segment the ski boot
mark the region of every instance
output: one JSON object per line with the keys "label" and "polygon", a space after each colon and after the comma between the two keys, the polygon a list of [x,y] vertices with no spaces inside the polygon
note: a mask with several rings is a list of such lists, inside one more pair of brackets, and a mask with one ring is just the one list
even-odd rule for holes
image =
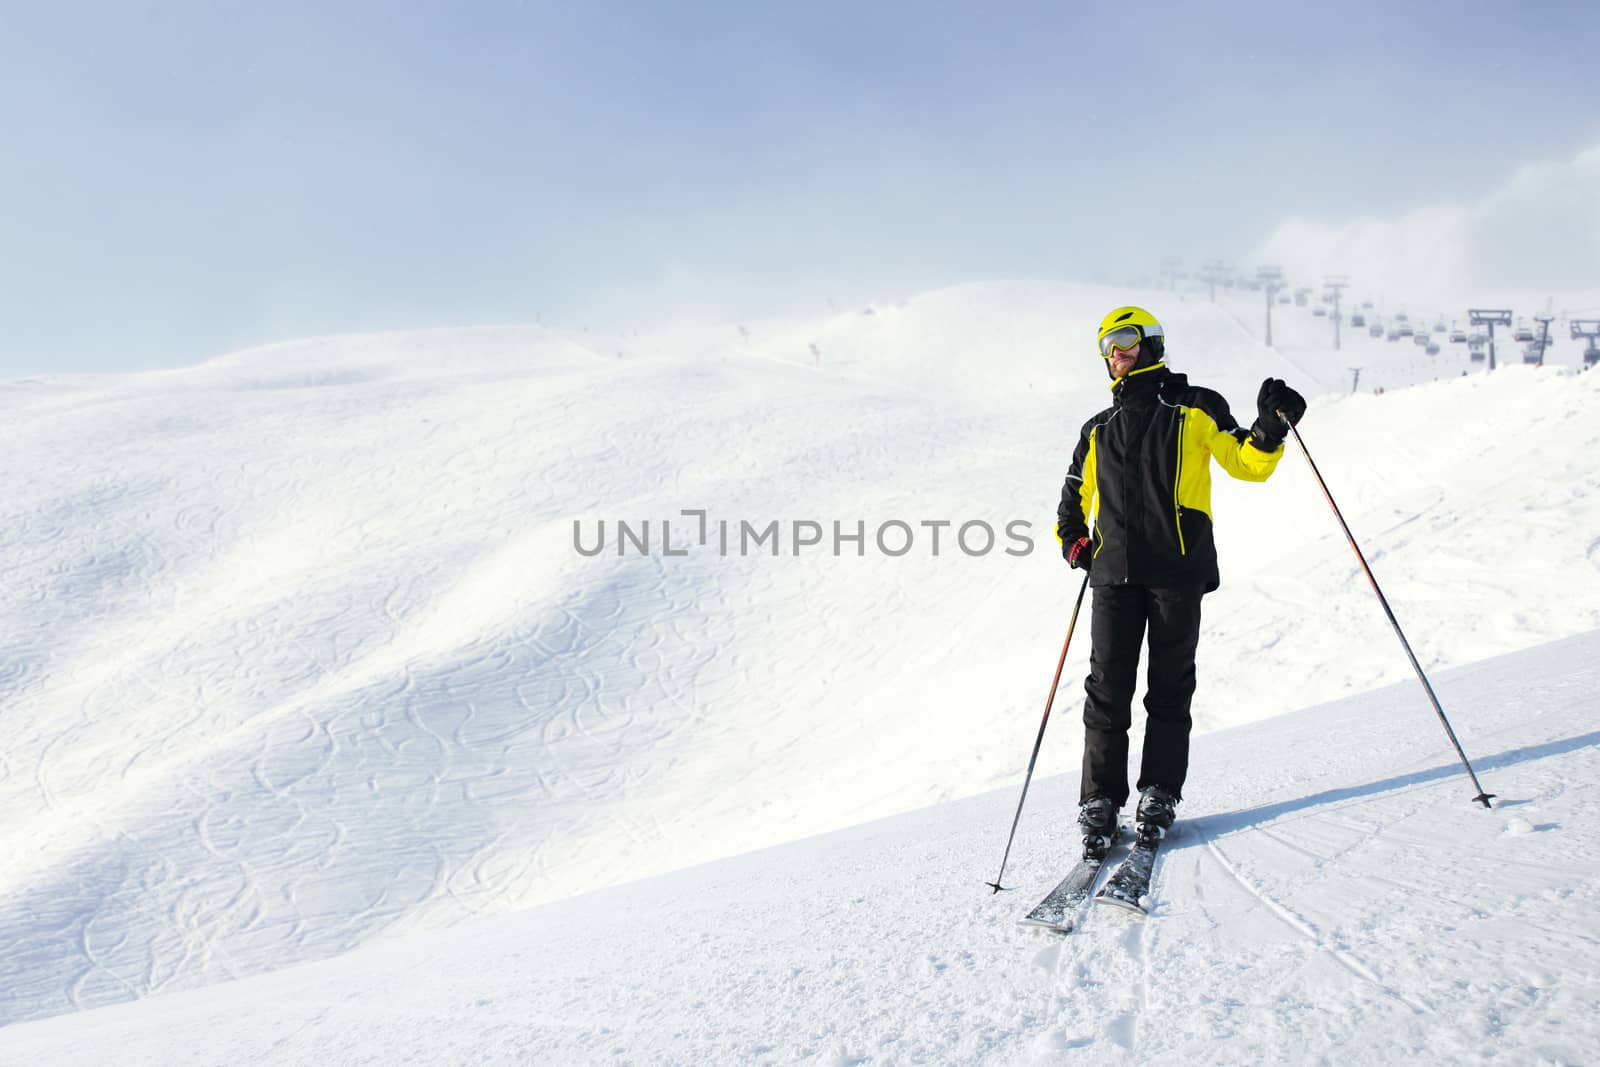
{"label": "ski boot", "polygon": [[1120,805],[1106,797],[1093,797],[1081,803],[1078,822],[1083,834],[1083,860],[1095,862],[1102,861],[1109,851],[1117,836],[1117,815]]}
{"label": "ski boot", "polygon": [[1175,810],[1180,798],[1161,786],[1151,786],[1142,790],[1136,813],[1137,837],[1141,843],[1150,843],[1160,839],[1175,820]]}

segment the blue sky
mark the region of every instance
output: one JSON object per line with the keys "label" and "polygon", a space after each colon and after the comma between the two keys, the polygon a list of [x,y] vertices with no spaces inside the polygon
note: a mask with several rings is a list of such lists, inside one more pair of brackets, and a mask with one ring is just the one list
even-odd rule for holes
{"label": "blue sky", "polygon": [[490,322],[651,318],[690,308],[738,313],[858,300],[966,280],[1007,277],[1121,277],[1146,271],[1164,255],[1242,257],[1289,215],[1335,222],[1483,195],[1528,161],[1567,159],[1600,141],[1600,93],[1589,57],[1600,43],[1600,4],[1283,5],[1101,4],[924,5],[811,2],[769,10],[753,4],[128,3],[0,4],[0,112],[7,143],[0,179],[0,375],[181,365],[247,345],[326,332]]}

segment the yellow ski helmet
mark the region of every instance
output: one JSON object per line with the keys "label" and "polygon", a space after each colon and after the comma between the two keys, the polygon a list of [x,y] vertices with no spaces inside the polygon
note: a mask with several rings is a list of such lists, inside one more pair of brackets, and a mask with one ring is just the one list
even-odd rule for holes
{"label": "yellow ski helmet", "polygon": [[1128,349],[1151,338],[1164,338],[1164,332],[1160,324],[1148,310],[1134,306],[1124,306],[1111,311],[1101,322],[1098,333],[1099,350],[1103,358],[1109,359],[1113,348]]}

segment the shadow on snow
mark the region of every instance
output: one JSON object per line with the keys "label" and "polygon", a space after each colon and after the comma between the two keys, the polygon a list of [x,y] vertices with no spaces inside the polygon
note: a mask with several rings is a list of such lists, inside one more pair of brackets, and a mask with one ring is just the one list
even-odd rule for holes
{"label": "shadow on snow", "polygon": [[[1309,796],[1285,800],[1236,811],[1203,816],[1187,821],[1199,833],[1187,841],[1199,841],[1212,836],[1223,835],[1270,821],[1295,812],[1362,798],[1459,776],[1463,784],[1463,803],[1470,802],[1470,784],[1461,765],[1456,761],[1448,764],[1413,773],[1394,776],[1365,784],[1323,791]],[[1600,744],[1600,730],[1574,737],[1513,749],[1473,762],[1481,781],[1489,772],[1527,762],[1575,751]],[[1508,801],[1495,807],[1514,806],[1519,801]],[[1485,788],[1492,792],[1495,783],[1485,781]]]}

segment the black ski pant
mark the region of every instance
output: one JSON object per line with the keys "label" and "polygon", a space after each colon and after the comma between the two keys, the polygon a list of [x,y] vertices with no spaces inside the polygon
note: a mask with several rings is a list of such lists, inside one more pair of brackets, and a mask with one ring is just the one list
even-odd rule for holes
{"label": "black ski pant", "polygon": [[1186,778],[1191,727],[1190,706],[1196,683],[1195,656],[1200,626],[1203,585],[1180,587],[1110,586],[1094,588],[1091,621],[1091,669],[1085,685],[1084,719],[1086,734],[1079,802],[1096,796],[1109,798],[1120,806],[1128,799],[1128,759],[1131,707],[1141,650],[1147,631],[1150,653],[1145,704],[1147,716],[1139,790],[1157,784],[1179,797]]}

